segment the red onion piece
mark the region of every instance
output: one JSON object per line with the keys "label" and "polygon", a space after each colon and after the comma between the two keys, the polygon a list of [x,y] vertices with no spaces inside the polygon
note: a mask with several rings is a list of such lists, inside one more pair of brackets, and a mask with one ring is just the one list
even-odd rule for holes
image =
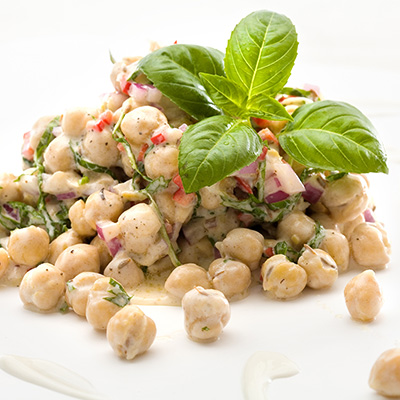
{"label": "red onion piece", "polygon": [[106,242],[108,242],[117,237],[120,233],[118,224],[111,221],[105,220],[103,221],[98,221],[96,224],[96,229],[98,234],[100,238]]}
{"label": "red onion piece", "polygon": [[200,241],[206,234],[206,230],[204,226],[204,219],[202,218],[197,218],[199,219],[194,219],[188,223],[182,226],[182,230],[183,234],[187,241],[190,245],[193,245]]}
{"label": "red onion piece", "polygon": [[320,199],[324,191],[317,187],[312,185],[310,182],[306,182],[304,186],[305,190],[302,194],[303,198],[308,202],[312,204],[313,204],[317,203]]}
{"label": "red onion piece", "polygon": [[258,167],[258,162],[255,161],[247,166],[243,167],[241,170],[237,171],[234,175],[238,176],[243,175],[253,174],[257,173]]}
{"label": "red onion piece", "polygon": [[280,190],[276,192],[268,195],[265,199],[267,203],[274,203],[282,201],[286,199],[290,196],[289,194]]}
{"label": "red onion piece", "polygon": [[10,205],[6,203],[2,205],[4,209],[10,217],[17,221],[19,221],[20,217],[19,218],[19,213],[18,209],[15,209]]}
{"label": "red onion piece", "polygon": [[111,240],[106,242],[106,244],[112,256],[114,257],[122,247],[122,245],[118,237],[116,237]]}
{"label": "red onion piece", "polygon": [[363,214],[365,219],[365,222],[374,223],[376,222],[375,218],[374,218],[372,210],[369,208],[365,210]]}
{"label": "red onion piece", "polygon": [[221,258],[221,254],[219,250],[215,247],[214,248],[214,259],[216,259]]}
{"label": "red onion piece", "polygon": [[77,197],[77,195],[76,193],[71,191],[72,192],[68,192],[56,195],[57,200],[61,201],[62,200],[72,199]]}
{"label": "red onion piece", "polygon": [[183,132],[185,132],[187,130],[188,126],[188,125],[184,123],[183,125],[182,123],[181,127],[180,125],[178,129],[182,131]]}

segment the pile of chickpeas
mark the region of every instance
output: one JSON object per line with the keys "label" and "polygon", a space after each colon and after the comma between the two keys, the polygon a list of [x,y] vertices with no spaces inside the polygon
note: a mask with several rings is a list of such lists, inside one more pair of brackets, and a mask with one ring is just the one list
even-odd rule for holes
{"label": "pile of chickpeas", "polygon": [[[297,298],[306,287],[315,290],[332,287],[339,275],[352,268],[363,271],[349,282],[345,289],[345,301],[352,318],[366,322],[374,321],[382,305],[382,295],[374,271],[385,268],[389,261],[390,247],[384,227],[373,217],[374,204],[369,194],[368,178],[362,175],[348,174],[336,180],[323,180],[323,194],[318,202],[311,205],[302,200],[278,222],[256,230],[244,224],[235,211],[224,206],[221,199],[221,192],[232,192],[236,182],[232,177],[200,190],[200,197],[185,198],[185,202],[176,202],[179,144],[184,130],[182,125],[192,123],[191,119],[160,93],[156,108],[152,100],[143,96],[139,99],[129,96],[122,84],[133,69],[137,58],[128,58],[115,64],[111,76],[116,91],[107,95],[98,109],[75,108],[64,112],[54,138],[44,152],[43,192],[56,197],[73,193],[63,201],[69,210],[70,228],[52,241],[43,226],[30,226],[10,231],[0,226],[0,283],[19,286],[20,299],[28,309],[43,312],[70,309],[87,320],[95,329],[106,331],[108,341],[117,355],[130,360],[149,349],[156,336],[156,324],[139,309],[131,295],[152,276],[165,275],[164,291],[172,304],[181,303],[184,316],[184,325],[190,339],[204,342],[217,341],[230,317],[230,302],[246,297],[250,287],[257,285],[270,299],[285,300]],[[11,174],[1,174],[0,179],[0,204],[18,200],[35,207],[40,195],[37,170],[30,166],[19,179]],[[153,195],[158,209],[140,192],[133,190],[132,181],[134,171],[126,150],[113,138],[113,128],[122,116],[120,128],[136,159],[142,162],[144,174],[151,179],[163,177],[170,183]],[[384,382],[386,358],[400,360],[397,349],[395,356],[387,355],[375,366],[370,379],[371,387],[385,394],[400,394],[400,380],[388,391]],[[40,118],[33,127],[26,144],[33,153],[53,116]],[[125,179],[116,179],[108,173],[84,169],[76,163],[71,146],[87,161],[119,172]],[[301,255],[295,261],[282,254],[274,254],[275,245],[283,241]],[[170,250],[160,231],[163,224],[182,265],[173,265],[168,255]],[[310,99],[289,97],[282,102],[290,113]],[[309,245],[318,222],[326,231],[317,249]],[[284,127],[284,122],[270,122],[269,129],[276,134]],[[189,239],[180,233],[190,227],[195,238]],[[107,226],[106,238],[98,230],[102,224]],[[279,157],[283,150],[276,147],[269,149]],[[160,144],[152,139],[161,133],[164,139]],[[111,250],[109,243],[118,247]]]}

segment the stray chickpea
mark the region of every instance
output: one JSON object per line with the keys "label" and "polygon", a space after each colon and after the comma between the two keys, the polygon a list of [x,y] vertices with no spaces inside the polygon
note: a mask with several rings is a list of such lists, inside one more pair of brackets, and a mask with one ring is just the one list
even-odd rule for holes
{"label": "stray chickpea", "polygon": [[75,313],[81,316],[86,316],[86,309],[89,292],[94,283],[98,279],[103,278],[103,275],[93,272],[82,272],[66,283],[66,289],[65,296],[67,304],[73,309]]}
{"label": "stray chickpea", "polygon": [[182,300],[182,306],[184,313],[185,328],[190,339],[199,342],[211,342],[217,340],[221,334],[223,329],[230,319],[230,307],[228,301],[221,291],[210,289],[205,289],[199,286],[194,288],[185,294]]}
{"label": "stray chickpea", "polygon": [[261,274],[263,281],[263,289],[279,299],[285,299],[294,297],[301,293],[307,284],[307,273],[302,267],[288,260],[286,256],[279,254],[281,255],[275,255],[266,260],[263,264],[261,270]]}
{"label": "stray chickpea", "polygon": [[11,233],[8,245],[8,251],[11,258],[16,264],[21,264],[33,267],[44,261],[48,255],[49,249],[49,243],[50,241],[49,236],[45,230],[35,226],[30,226],[28,227],[14,230]]}
{"label": "stray chickpea", "polygon": [[7,270],[10,263],[9,256],[7,252],[4,248],[0,248],[0,279],[4,276],[5,276]]}
{"label": "stray chickpea", "polygon": [[104,189],[100,190],[90,195],[86,201],[84,212],[84,217],[92,229],[96,229],[96,222],[103,220],[110,220],[115,223],[123,210],[124,205],[121,196]]}
{"label": "stray chickpea", "polygon": [[154,341],[156,334],[156,326],[153,320],[144,314],[140,308],[134,305],[127,305],[115,314],[110,320],[107,326],[107,339],[116,354],[120,357],[130,360],[147,351]]}
{"label": "stray chickpea", "polygon": [[384,268],[389,261],[390,246],[387,240],[386,232],[384,232],[382,228],[376,224],[368,223],[362,223],[355,228],[349,240],[351,253],[356,263],[365,268],[370,268],[375,270]]}
{"label": "stray chickpea", "polygon": [[222,242],[217,242],[215,246],[220,252],[222,257],[230,257],[238,260],[247,265],[252,270],[256,270],[259,266],[263,252],[264,244],[264,239],[263,235],[256,231],[245,228],[237,228],[230,231]]}
{"label": "stray chickpea", "polygon": [[375,362],[371,370],[369,378],[369,386],[383,396],[392,397],[400,397],[400,348],[393,348],[382,353]]}
{"label": "stray chickpea", "polygon": [[229,300],[243,297],[247,294],[247,291],[251,283],[251,272],[247,265],[239,261],[228,259],[218,258],[210,264],[208,272],[212,280],[212,284],[215,289],[221,291]]}
{"label": "stray chickpea", "polygon": [[177,267],[173,270],[167,279],[165,283],[165,288],[167,292],[180,299],[182,299],[185,294],[192,289],[197,286],[201,286],[207,289],[211,288],[211,283],[209,278],[205,269],[197,265],[192,263],[188,263]]}
{"label": "stray chickpea", "polygon": [[25,305],[44,312],[53,310],[60,302],[65,290],[65,282],[63,272],[59,270],[51,264],[45,263],[35,268],[30,270],[24,275],[19,288],[19,294],[22,301]]}
{"label": "stray chickpea", "polygon": [[323,250],[329,254],[334,260],[337,266],[339,272],[343,272],[347,270],[349,265],[350,250],[349,243],[346,237],[342,234],[335,230],[329,229],[325,229],[325,236],[320,244],[319,249]]}
{"label": "stray chickpea", "polygon": [[381,291],[373,270],[366,270],[359,274],[349,281],[344,290],[346,305],[352,318],[365,322],[369,322],[375,319],[380,311],[383,304],[383,300]]}
{"label": "stray chickpea", "polygon": [[104,275],[112,278],[116,280],[121,283],[125,287],[131,289],[135,288],[141,284],[145,280],[144,274],[141,268],[124,252],[120,251],[107,266],[104,271]]}
{"label": "stray chickpea", "polygon": [[49,252],[47,258],[47,262],[48,262],[54,265],[59,255],[67,248],[73,245],[78,244],[83,242],[81,238],[74,230],[70,229],[63,233],[51,242],[49,248]]}
{"label": "stray chickpea", "polygon": [[64,277],[66,281],[70,280],[82,272],[94,272],[98,273],[100,270],[100,263],[98,251],[96,247],[86,244],[77,244],[69,247],[60,254],[56,261],[55,266],[64,273]]}
{"label": "stray chickpea", "polygon": [[123,307],[130,303],[130,299],[121,285],[111,278],[105,277],[96,280],[90,289],[87,299],[86,316],[87,321],[96,329],[101,330],[105,330],[110,319]]}
{"label": "stray chickpea", "polygon": [[70,207],[69,212],[69,218],[71,222],[71,228],[79,235],[83,237],[93,237],[96,233],[95,229],[92,228],[84,217],[85,204],[83,200],[78,200]]}
{"label": "stray chickpea", "polygon": [[311,218],[307,216],[301,211],[293,211],[285,216],[278,224],[277,233],[277,237],[288,241],[295,250],[300,251],[305,243],[306,243],[314,236],[315,232],[315,221]]}
{"label": "stray chickpea", "polygon": [[298,261],[298,265],[302,267],[307,272],[307,285],[315,290],[332,286],[338,276],[338,271],[337,266],[333,258],[326,252],[320,249],[313,249],[307,245],[305,245],[305,250]]}

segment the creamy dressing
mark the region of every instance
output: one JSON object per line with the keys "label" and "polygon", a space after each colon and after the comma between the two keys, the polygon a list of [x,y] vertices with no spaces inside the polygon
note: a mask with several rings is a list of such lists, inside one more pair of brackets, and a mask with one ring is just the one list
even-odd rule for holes
{"label": "creamy dressing", "polygon": [[242,386],[244,398],[246,400],[268,400],[268,389],[271,382],[275,379],[290,377],[297,374],[299,370],[295,363],[290,360],[281,353],[264,351],[260,351],[253,354],[248,360],[245,366],[242,377]]}
{"label": "creamy dressing", "polygon": [[108,398],[101,394],[97,393],[93,387],[89,382],[79,375],[55,363],[40,359],[28,358],[20,356],[10,355],[0,356],[0,369],[13,376],[27,382],[76,398],[86,400],[107,400]]}

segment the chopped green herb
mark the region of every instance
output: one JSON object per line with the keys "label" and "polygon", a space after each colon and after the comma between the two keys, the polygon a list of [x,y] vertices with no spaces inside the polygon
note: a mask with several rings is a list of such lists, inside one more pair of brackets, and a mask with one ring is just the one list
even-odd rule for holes
{"label": "chopped green herb", "polygon": [[63,314],[67,313],[69,311],[69,307],[67,303],[66,304],[65,300],[59,309],[59,312]]}
{"label": "chopped green herb", "polygon": [[89,182],[89,177],[87,176],[83,176],[79,181],[79,185],[83,185]]}
{"label": "chopped green herb", "polygon": [[211,329],[207,326],[203,326],[205,327],[202,327],[202,331],[208,331]]}
{"label": "chopped green herb", "polygon": [[72,280],[68,280],[70,281],[67,281],[66,286],[69,292],[71,292],[77,288],[73,285]]}
{"label": "chopped green herb", "polygon": [[129,304],[130,300],[132,296],[129,296],[121,284],[113,279],[114,278],[110,278],[109,284],[115,288],[109,290],[108,292],[112,294],[114,296],[110,297],[104,297],[104,300],[106,300],[116,305],[121,308]]}

